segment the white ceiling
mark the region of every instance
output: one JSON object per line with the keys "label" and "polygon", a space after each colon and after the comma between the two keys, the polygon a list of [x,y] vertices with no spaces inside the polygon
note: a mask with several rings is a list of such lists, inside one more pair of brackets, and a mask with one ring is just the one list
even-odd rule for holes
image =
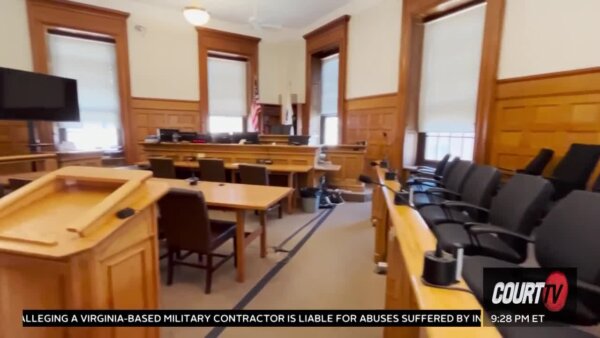
{"label": "white ceiling", "polygon": [[205,8],[214,18],[227,21],[243,24],[248,23],[249,18],[254,15],[255,7],[258,9],[258,20],[263,23],[280,25],[286,28],[295,29],[303,28],[332,11],[350,2],[352,0],[137,0],[142,2],[171,7],[180,8],[191,5],[196,5]]}

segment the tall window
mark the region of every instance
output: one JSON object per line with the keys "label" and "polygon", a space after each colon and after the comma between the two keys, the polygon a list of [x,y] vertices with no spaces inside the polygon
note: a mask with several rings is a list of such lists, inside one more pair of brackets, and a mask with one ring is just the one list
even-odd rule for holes
{"label": "tall window", "polygon": [[419,131],[426,133],[425,159],[438,160],[449,152],[464,159],[473,159],[473,138],[475,127],[475,121],[485,13],[485,3],[425,23],[419,111]]}
{"label": "tall window", "polygon": [[333,145],[338,144],[339,137],[338,118],[338,102],[339,88],[338,84],[339,74],[339,54],[335,54],[322,59],[321,72],[321,124],[322,144]]}
{"label": "tall window", "polygon": [[121,146],[120,135],[121,131],[119,91],[117,77],[117,70],[115,44],[111,39],[92,35],[88,38],[81,34],[72,34],[52,30],[47,35],[49,58],[49,70],[51,74],[77,80],[80,112],[80,122],[63,122],[57,123],[61,143],[68,142],[68,149],[73,148],[78,150],[115,149]]}
{"label": "tall window", "polygon": [[210,133],[229,132],[240,132],[244,131],[244,122],[248,112],[247,89],[247,62],[219,57],[208,57],[208,64],[209,126]]}

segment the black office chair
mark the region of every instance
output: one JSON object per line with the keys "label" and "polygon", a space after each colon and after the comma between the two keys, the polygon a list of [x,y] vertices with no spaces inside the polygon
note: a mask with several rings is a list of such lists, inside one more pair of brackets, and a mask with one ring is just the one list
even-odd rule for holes
{"label": "black office chair", "polygon": [[[228,260],[235,256],[236,241],[235,236],[236,222],[210,220],[206,203],[202,192],[179,189],[171,189],[171,191],[158,202],[161,216],[161,222],[166,240],[168,251],[168,262],[167,285],[172,285],[175,265],[182,265],[206,269],[205,293],[209,294],[211,290],[213,272]],[[226,255],[214,253],[215,250],[229,240],[233,239],[233,253]],[[189,255],[196,253],[199,257],[206,256],[207,265],[193,263],[189,261],[184,261]],[[213,257],[223,258],[213,265]],[[183,256],[179,253],[183,251],[187,252]]]}
{"label": "black office chair", "polygon": [[455,167],[460,161],[460,157],[455,157],[452,161],[448,162],[445,166],[441,176],[426,175],[422,175],[414,176],[408,179],[405,183],[407,189],[411,188],[416,191],[421,191],[426,190],[434,186],[438,186],[440,183],[444,186],[447,182],[448,178]]}
{"label": "black office chair", "polygon": [[153,176],[159,178],[168,178],[172,179],[176,178],[176,172],[174,162],[171,158],[149,158],[150,168],[153,173]]}
{"label": "black office chair", "polygon": [[425,221],[431,226],[445,222],[460,221],[458,222],[479,221],[484,221],[488,215],[481,211],[471,208],[465,208],[461,207],[461,203],[465,203],[488,209],[490,205],[492,197],[497,191],[500,181],[501,175],[498,169],[485,165],[475,165],[473,170],[466,180],[462,189],[460,198],[460,202],[446,200],[441,202],[421,205],[418,210]]}
{"label": "black office chair", "polygon": [[[257,185],[269,185],[269,176],[267,168],[265,166],[253,165],[246,165],[240,164],[238,167],[240,178],[240,183],[244,184]],[[278,203],[272,207],[267,210],[267,212],[278,208],[278,218],[283,218],[283,210],[282,203]]]}
{"label": "black office chair", "polygon": [[226,182],[226,173],[225,168],[224,161],[220,159],[199,159],[200,177],[201,181],[218,182]]}
{"label": "black office chair", "polygon": [[445,183],[438,183],[435,187],[414,191],[414,204],[418,207],[425,204],[432,203],[441,202],[448,199],[452,199],[455,200],[460,198],[460,194],[463,188],[464,183],[474,167],[474,164],[470,161],[459,161],[448,175],[447,179]]}
{"label": "black office chair", "polygon": [[25,179],[10,178],[8,181],[8,186],[11,191],[14,191],[23,187],[31,182],[33,180]]}
{"label": "black office chair", "polygon": [[482,255],[494,257],[517,263],[524,261],[527,254],[527,245],[521,241],[517,241],[510,237],[498,236],[487,233],[477,233],[472,230],[482,226],[493,227],[501,230],[505,229],[526,235],[530,234],[541,218],[549,202],[553,192],[552,185],[542,177],[519,174],[516,174],[502,187],[492,202],[489,211],[484,208],[463,204],[461,207],[489,213],[488,223],[468,222],[458,223],[442,223],[432,227],[433,232],[444,250],[453,252],[456,244],[463,246],[465,255]]}
{"label": "black office chair", "polygon": [[549,179],[554,186],[555,192],[553,199],[557,200],[565,196],[570,192],[574,190],[585,190],[588,181],[597,164],[600,154],[600,145],[580,144],[572,144],[568,151],[556,167]]}
{"label": "black office chair", "polygon": [[541,175],[553,156],[554,152],[553,150],[545,148],[541,148],[539,152],[529,163],[524,169],[519,169],[515,172],[519,173],[531,175]]}
{"label": "black office chair", "polygon": [[449,160],[450,156],[450,154],[446,154],[437,164],[435,167],[422,166],[418,166],[416,170],[412,170],[411,169],[410,174],[419,175],[431,175],[439,177],[441,177],[445,167]]}
{"label": "black office chair", "polygon": [[598,177],[595,182],[593,186],[592,187],[592,191],[595,192],[599,192],[600,194],[600,175],[598,175]]}
{"label": "black office chair", "polygon": [[[482,233],[492,233],[525,243],[534,243],[535,255],[537,261],[541,267],[573,267],[577,269],[577,305],[575,313],[566,313],[561,319],[564,323],[580,325],[597,325],[600,321],[600,265],[595,258],[600,257],[600,247],[596,240],[600,234],[600,228],[597,223],[600,218],[600,194],[584,191],[573,191],[563,199],[557,202],[553,209],[546,216],[536,232],[535,239],[524,234],[503,229],[491,228],[483,226],[472,230]],[[483,268],[513,268],[519,265],[490,257],[467,257],[464,262],[463,271],[463,277],[478,299],[483,301]],[[501,332],[511,337],[521,337],[526,335],[516,333],[530,333],[529,337],[590,337],[577,331],[572,331],[574,335],[560,335],[547,328],[532,329],[523,331],[519,328],[508,328],[500,327]]]}

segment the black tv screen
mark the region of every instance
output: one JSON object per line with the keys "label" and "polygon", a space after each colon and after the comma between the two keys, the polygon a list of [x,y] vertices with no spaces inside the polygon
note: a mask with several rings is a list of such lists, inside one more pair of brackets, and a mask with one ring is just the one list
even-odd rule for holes
{"label": "black tv screen", "polygon": [[79,121],[79,110],[76,80],[36,73],[5,68],[0,67],[0,120],[30,120],[53,121]]}

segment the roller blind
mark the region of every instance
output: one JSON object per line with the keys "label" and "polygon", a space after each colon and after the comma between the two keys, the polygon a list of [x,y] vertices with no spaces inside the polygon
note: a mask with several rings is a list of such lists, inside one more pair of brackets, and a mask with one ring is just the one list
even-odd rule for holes
{"label": "roller blind", "polygon": [[247,73],[246,62],[214,57],[208,57],[208,83],[209,105],[209,114],[216,116],[234,116],[241,117],[246,116],[248,112],[247,99]]}
{"label": "roller blind", "polygon": [[485,4],[481,4],[425,24],[419,110],[419,131],[424,132],[474,132],[482,44],[485,14]]}
{"label": "roller blind", "polygon": [[91,124],[104,128],[120,128],[120,110],[117,74],[115,44],[82,38],[77,38],[54,34],[47,34],[50,68],[51,74],[78,80],[77,84],[80,112],[80,122],[60,122],[58,127],[69,128],[81,127],[85,124]]}
{"label": "roller blind", "polygon": [[339,66],[339,54],[336,54],[322,59],[321,76],[321,114],[328,116],[337,116],[338,112],[338,88]]}

